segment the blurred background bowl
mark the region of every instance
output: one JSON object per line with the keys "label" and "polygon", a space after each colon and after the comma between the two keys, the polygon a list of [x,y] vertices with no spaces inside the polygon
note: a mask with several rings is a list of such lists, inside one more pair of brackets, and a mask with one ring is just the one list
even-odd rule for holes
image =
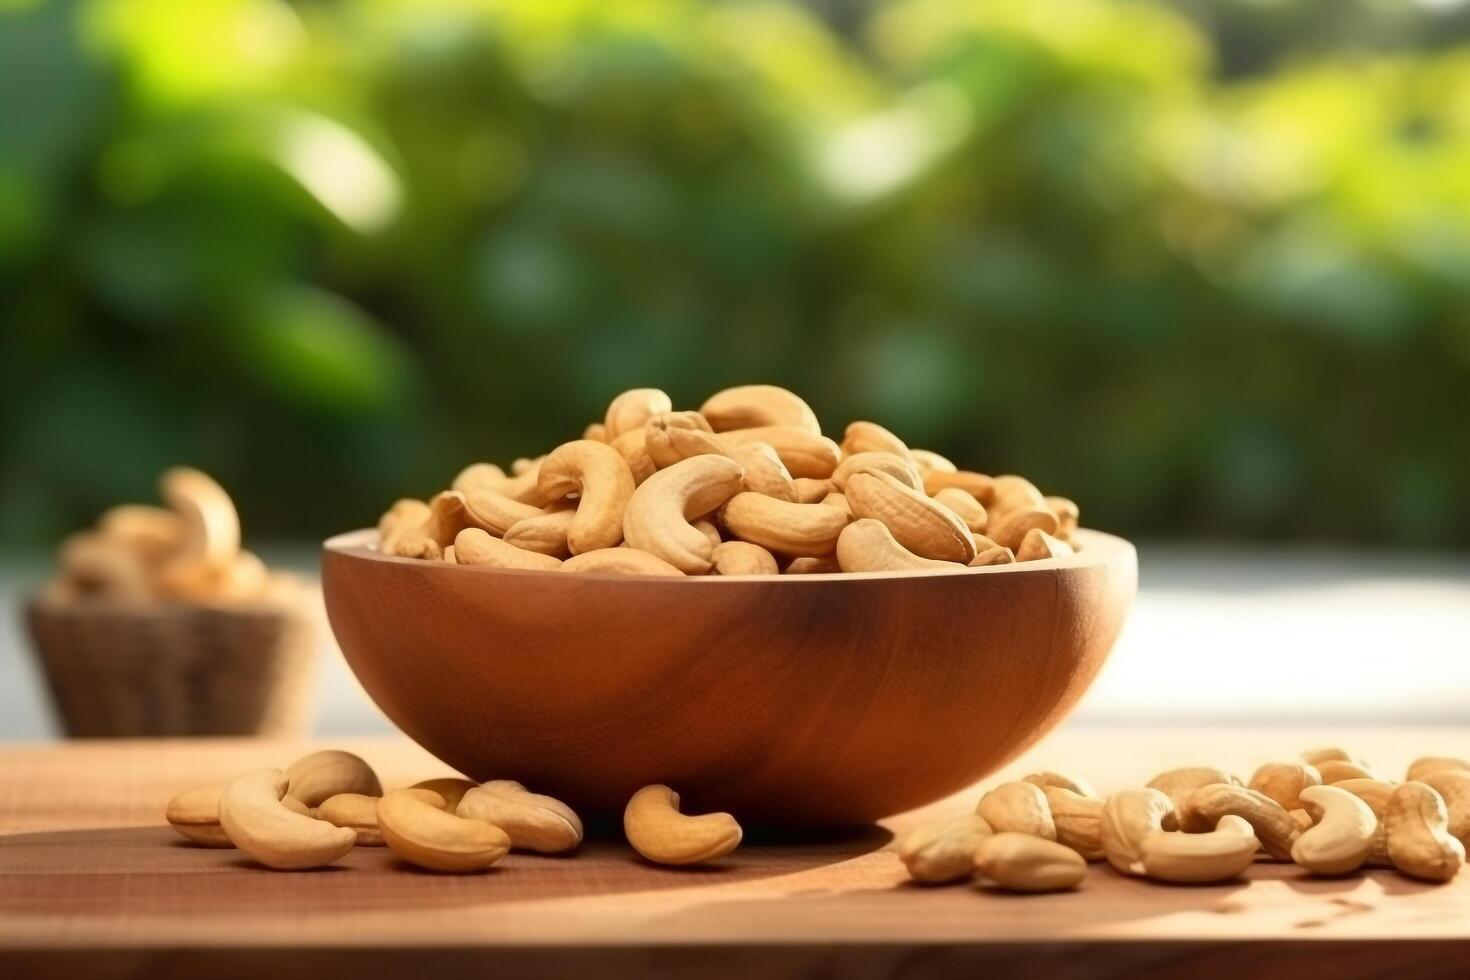
{"label": "blurred background bowl", "polygon": [[328,540],[323,553],[324,594],[331,623],[349,665],[383,711],[422,746],[476,780],[514,778],[596,815],[617,813],[636,789],[659,781],[677,788],[692,810],[728,809],[752,824],[834,825],[866,822],[925,803],[967,786],[1014,757],[1058,723],[1094,679],[1122,625],[1136,588],[1135,549],[1120,538],[1083,530],[1076,557],[947,573],[674,579],[480,569],[380,556],[371,546],[376,533],[364,530]]}

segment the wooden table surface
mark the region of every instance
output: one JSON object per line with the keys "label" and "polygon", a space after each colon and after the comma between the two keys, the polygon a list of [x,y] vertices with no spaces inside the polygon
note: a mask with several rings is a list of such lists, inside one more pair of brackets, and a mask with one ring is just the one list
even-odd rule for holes
{"label": "wooden table surface", "polygon": [[[1099,864],[1076,893],[1032,897],[985,893],[965,885],[935,888],[911,885],[891,849],[891,836],[931,815],[973,807],[976,790],[835,840],[751,841],[717,867],[701,870],[664,869],[637,860],[614,832],[605,832],[570,859],[513,854],[485,874],[446,877],[410,869],[382,848],[358,848],[333,869],[288,874],[262,869],[233,851],[193,848],[162,823],[163,805],[174,791],[263,765],[283,765],[314,746],[241,740],[75,743],[0,750],[0,976],[173,977],[320,977],[337,969],[412,969],[412,976],[776,976],[947,977],[1000,968],[1037,976],[1152,976],[1227,970],[1250,976],[1464,976],[1470,972],[1470,871],[1447,886],[1428,886],[1382,870],[1343,880],[1318,880],[1289,865],[1258,864],[1243,881],[1213,886],[1171,887],[1125,878]],[[1470,755],[1470,729],[1324,730],[1129,730],[1063,728],[996,778],[1048,767],[1085,775],[1102,791],[1137,784],[1171,765],[1210,763],[1248,774],[1255,764],[1319,744],[1340,742],[1391,774],[1422,753]],[[447,771],[407,740],[336,743],[365,755],[391,787]]]}

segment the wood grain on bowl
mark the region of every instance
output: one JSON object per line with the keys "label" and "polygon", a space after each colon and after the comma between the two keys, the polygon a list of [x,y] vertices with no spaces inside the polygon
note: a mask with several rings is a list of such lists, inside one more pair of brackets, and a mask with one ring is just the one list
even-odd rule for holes
{"label": "wood grain on bowl", "polygon": [[346,659],[372,698],[405,732],[444,761],[478,780],[516,779],[593,814],[618,812],[638,787],[661,782],[679,790],[689,812],[728,808],[748,824],[831,825],[865,822],[937,799],[987,775],[1036,741],[1067,713],[1095,677],[1118,634],[1136,588],[1136,557],[1131,544],[1098,532],[1078,531],[1079,553],[1068,558],[940,573],[663,578],[471,568],[382,556],[372,549],[373,531],[332,538],[323,549],[323,581],[328,613]]}

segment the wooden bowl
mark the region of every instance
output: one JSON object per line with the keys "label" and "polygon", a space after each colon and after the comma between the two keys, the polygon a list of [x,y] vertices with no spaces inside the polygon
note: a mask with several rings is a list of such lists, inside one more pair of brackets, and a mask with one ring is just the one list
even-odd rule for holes
{"label": "wooden bowl", "polygon": [[937,573],[665,578],[484,569],[382,556],[370,529],[333,538],[324,545],[323,586],[330,621],[350,666],[381,709],[414,740],[472,779],[513,778],[592,814],[617,814],[637,788],[662,781],[680,791],[689,812],[726,808],[746,823],[783,826],[859,824],[933,801],[987,776],[1058,724],[1095,678],[1120,629],[1136,588],[1136,554],[1127,541],[1089,530],[1077,532],[1078,554],[1069,558]]}

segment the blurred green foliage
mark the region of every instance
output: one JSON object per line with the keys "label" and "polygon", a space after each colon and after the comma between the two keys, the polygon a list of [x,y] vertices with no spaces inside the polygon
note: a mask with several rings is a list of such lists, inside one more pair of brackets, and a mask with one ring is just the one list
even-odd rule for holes
{"label": "blurred green foliage", "polygon": [[156,471],[181,460],[209,469],[236,493],[253,536],[320,535],[369,522],[393,496],[431,493],[465,462],[538,452],[579,432],[622,387],[655,384],[687,408],[726,383],[783,382],[808,396],[830,429],[868,417],[979,469],[1022,472],[1081,501],[1087,522],[1129,533],[1470,544],[1470,451],[1470,45],[1290,58],[1273,53],[1270,72],[1222,71],[1212,40],[1184,11],[1127,0],[890,0],[870,5],[849,37],[795,2],[544,0],[93,0],[7,3],[0,20],[0,542],[45,543],[117,500],[151,498]]}

